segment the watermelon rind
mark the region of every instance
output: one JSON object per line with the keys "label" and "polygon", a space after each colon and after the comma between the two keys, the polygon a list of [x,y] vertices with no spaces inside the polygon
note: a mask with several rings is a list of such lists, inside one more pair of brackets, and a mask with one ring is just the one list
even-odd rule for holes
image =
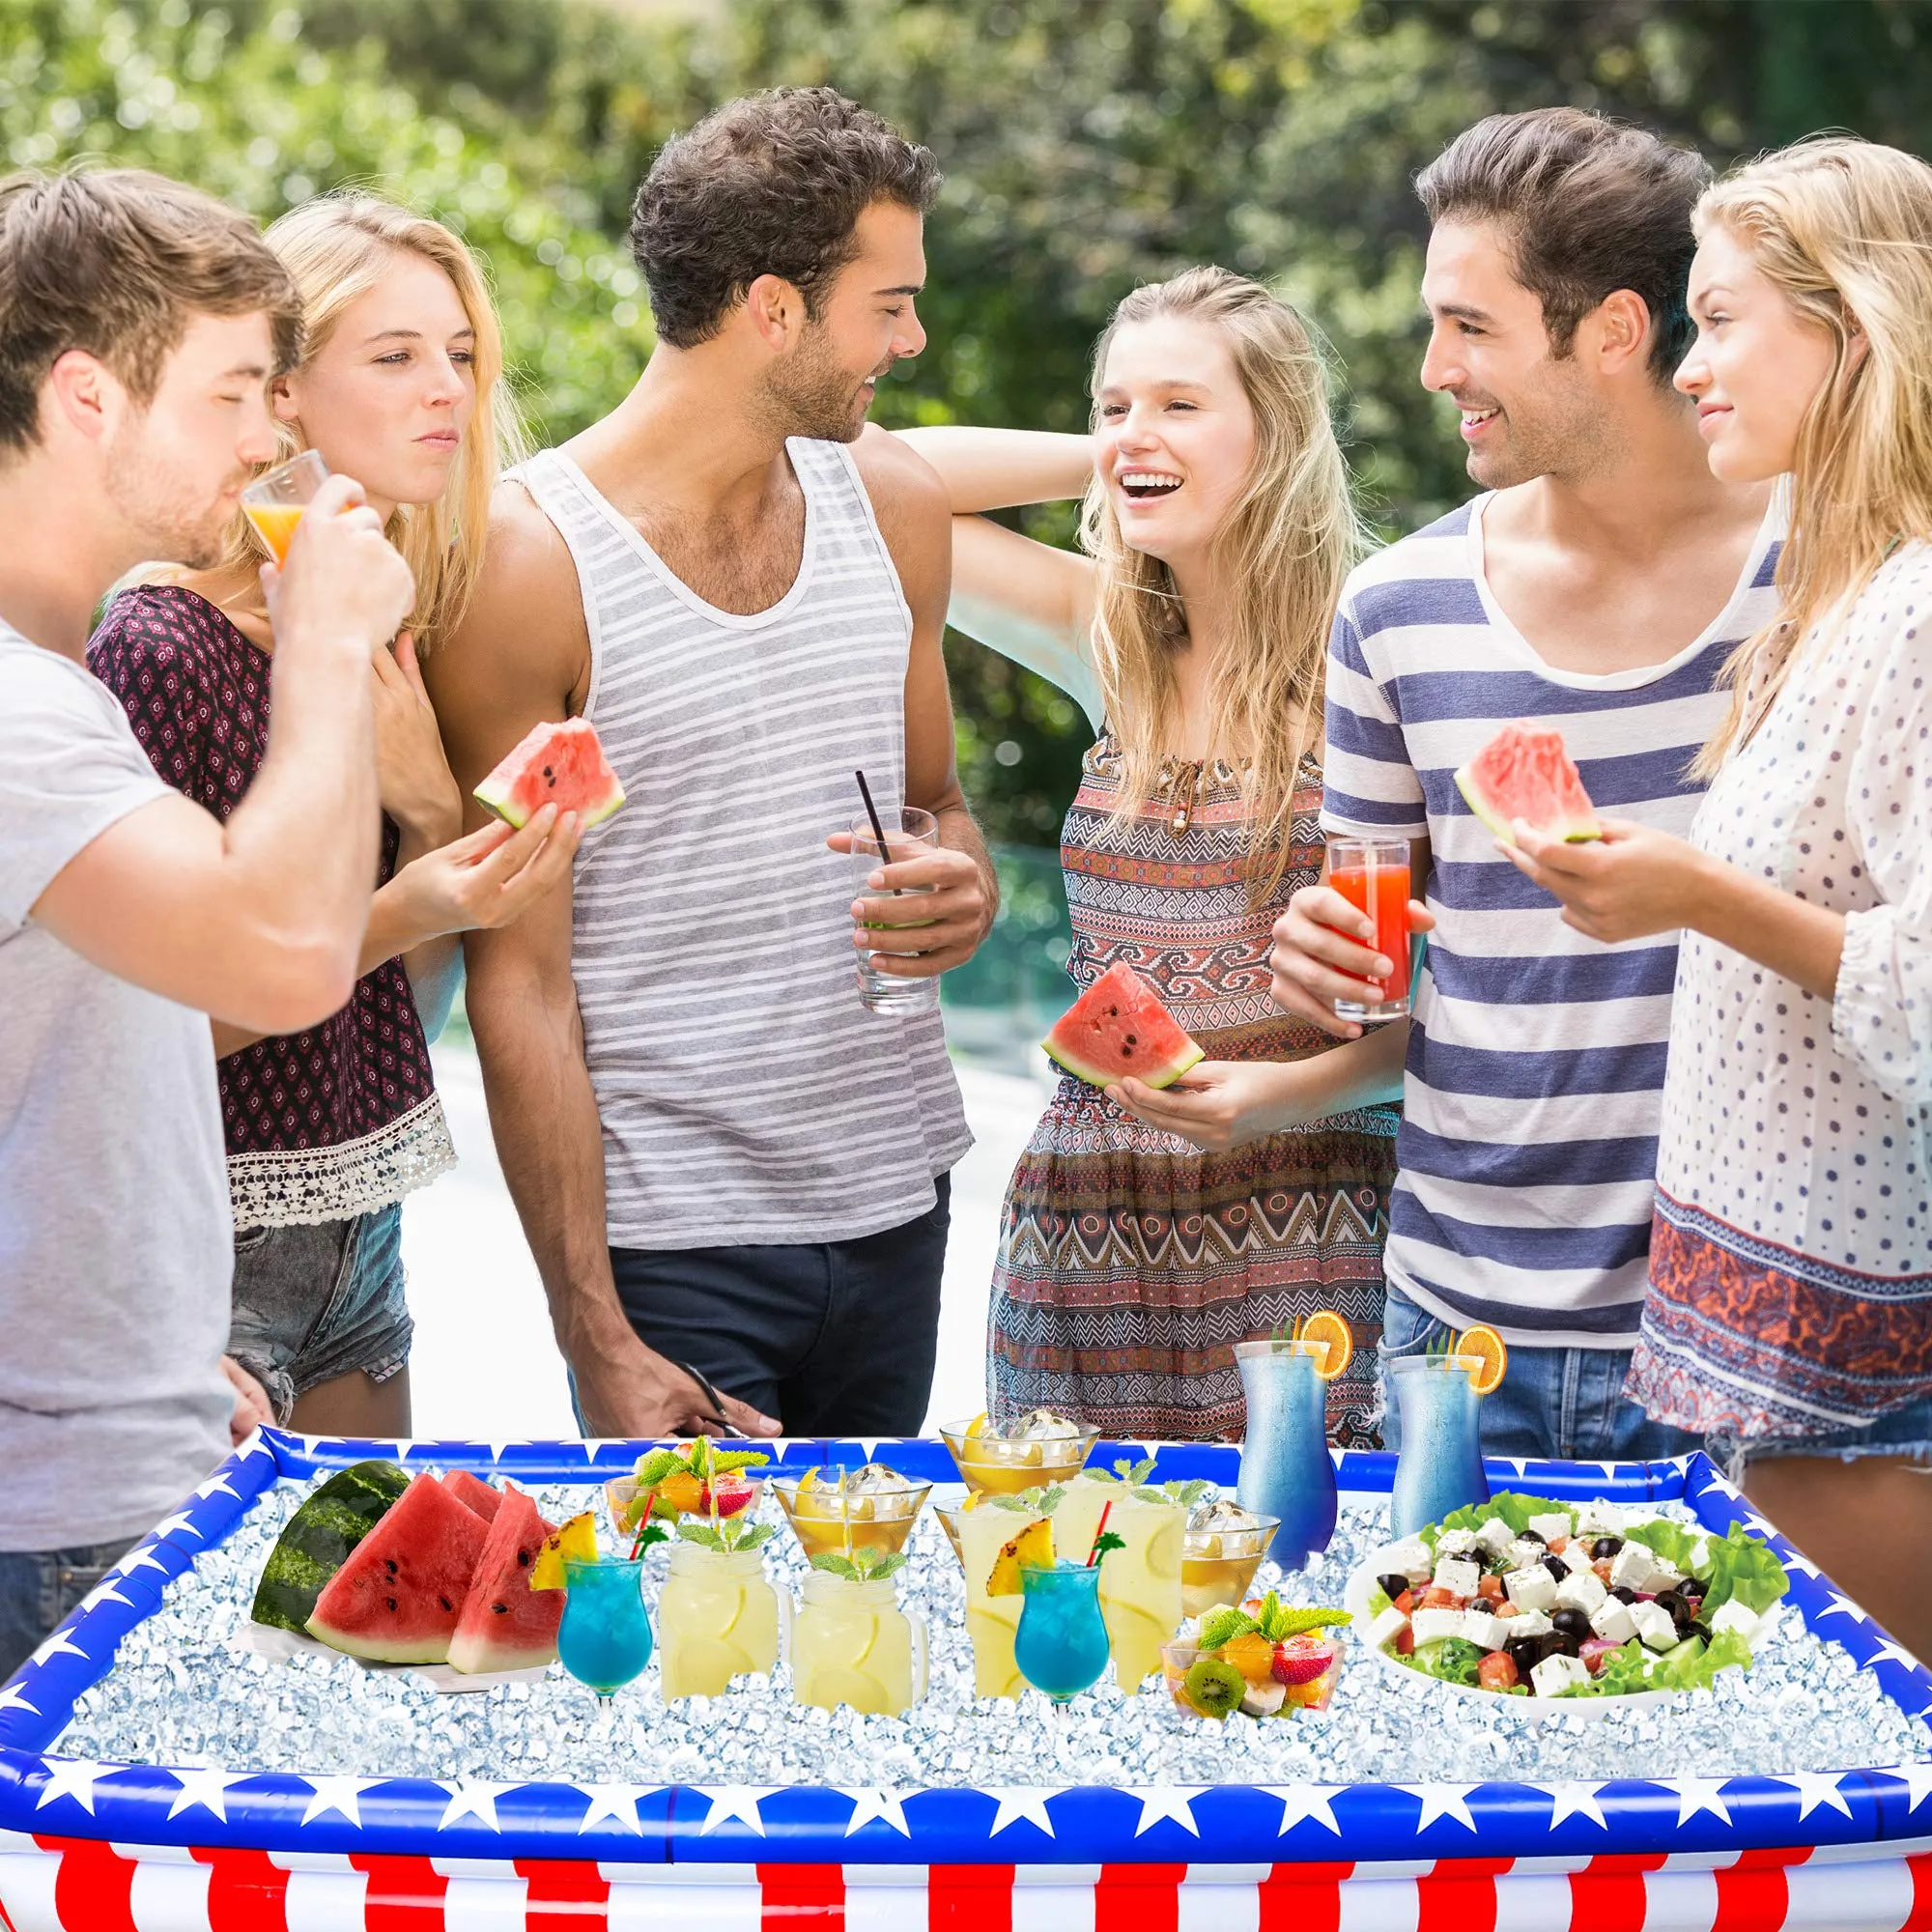
{"label": "watermelon rind", "polygon": [[[1546,834],[1568,842],[1587,842],[1601,839],[1604,835],[1559,733],[1512,723],[1496,733],[1476,755],[1454,772],[1454,781],[1474,815],[1499,841],[1515,847],[1518,843],[1513,821],[1520,816]],[[1511,812],[1487,788],[1478,767],[1486,760],[1519,745],[1539,750],[1554,750],[1583,804],[1582,813],[1550,817],[1538,824],[1528,811]]]}
{"label": "watermelon rind", "polygon": [[367,1460],[329,1477],[302,1502],[282,1531],[264,1567],[251,1611],[253,1622],[303,1634],[320,1594],[350,1554],[407,1489],[410,1479],[394,1463]]}
{"label": "watermelon rind", "polygon": [[476,787],[472,795],[488,810],[517,829],[522,829],[532,815],[516,798],[517,788],[525,770],[541,750],[557,738],[587,737],[609,779],[606,790],[581,807],[585,829],[601,824],[623,807],[627,801],[620,783],[605,758],[593,727],[584,720],[568,720],[561,723],[547,721],[532,728]]}
{"label": "watermelon rind", "polygon": [[1082,1054],[1073,1040],[1091,1005],[1112,992],[1143,1008],[1151,1024],[1163,1023],[1184,1044],[1172,1048],[1164,1059],[1151,1058],[1145,1069],[1135,1068],[1132,1076],[1154,1091],[1170,1086],[1205,1057],[1204,1050],[1183,1033],[1157,995],[1122,962],[1115,962],[1082,996],[1040,1043],[1050,1060],[1070,1074],[1088,1084],[1103,1088],[1125,1077],[1121,1069],[1107,1067]]}

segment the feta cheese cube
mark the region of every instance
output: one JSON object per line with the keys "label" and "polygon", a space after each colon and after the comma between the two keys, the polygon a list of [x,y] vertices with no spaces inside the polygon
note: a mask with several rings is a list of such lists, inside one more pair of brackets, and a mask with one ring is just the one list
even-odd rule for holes
{"label": "feta cheese cube", "polygon": [[1507,1619],[1499,1619],[1504,1625],[1507,1639],[1540,1636],[1549,1634],[1553,1627],[1550,1617],[1542,1609],[1528,1609]]}
{"label": "feta cheese cube", "polygon": [[1477,1547],[1477,1537],[1474,1531],[1463,1529],[1443,1532],[1439,1537],[1436,1548],[1436,1558],[1466,1555]]}
{"label": "feta cheese cube", "polygon": [[1630,1607],[1617,1599],[1607,1597],[1590,1614],[1591,1627],[1597,1636],[1618,1643],[1626,1642],[1637,1634]]}
{"label": "feta cheese cube", "polygon": [[1372,1648],[1384,1649],[1406,1629],[1409,1628],[1409,1618],[1392,1605],[1378,1616],[1371,1625],[1368,1634],[1368,1640]]}
{"label": "feta cheese cube", "polygon": [[1582,1504],[1577,1514],[1577,1535],[1594,1539],[1605,1535],[1621,1537],[1624,1531],[1625,1518],[1621,1506],[1608,1501],[1596,1501]]}
{"label": "feta cheese cube", "polygon": [[1385,1549],[1381,1559],[1383,1573],[1401,1573],[1414,1582],[1427,1579],[1433,1571],[1435,1559],[1427,1544],[1418,1537],[1406,1540]]}
{"label": "feta cheese cube", "polygon": [[1557,1588],[1555,1601],[1560,1607],[1572,1607],[1590,1615],[1608,1598],[1606,1588],[1592,1570],[1585,1569],[1567,1577]]}
{"label": "feta cheese cube", "polygon": [[1759,1621],[1758,1614],[1734,1599],[1726,1602],[1708,1619],[1708,1625],[1714,1634],[1732,1632],[1748,1639],[1756,1629]]}
{"label": "feta cheese cube", "polygon": [[1536,1696],[1547,1698],[1556,1696],[1589,1682],[1589,1671],[1580,1659],[1558,1653],[1542,1660],[1531,1671],[1531,1686]]}
{"label": "feta cheese cube", "polygon": [[1558,1559],[1573,1575],[1590,1570],[1593,1562],[1587,1542],[1579,1537],[1571,1540],[1559,1554]]}
{"label": "feta cheese cube", "polygon": [[1654,1558],[1647,1547],[1637,1542],[1627,1542],[1612,1560],[1611,1575],[1611,1587],[1627,1587],[1639,1592],[1645,1588],[1652,1574]]}
{"label": "feta cheese cube", "polygon": [[1573,1533],[1574,1526],[1572,1515],[1566,1511],[1536,1516],[1529,1519],[1528,1527],[1542,1536],[1547,1544],[1558,1538],[1569,1538]]}
{"label": "feta cheese cube", "polygon": [[1653,1554],[1650,1577],[1644,1587],[1654,1592],[1659,1592],[1673,1587],[1684,1580],[1684,1574],[1668,1559]]}
{"label": "feta cheese cube", "polygon": [[1482,1570],[1478,1563],[1463,1557],[1451,1556],[1439,1560],[1433,1575],[1435,1587],[1449,1590],[1455,1596],[1466,1600],[1476,1596],[1481,1581]]}
{"label": "feta cheese cube", "polygon": [[1652,1602],[1639,1602],[1629,1607],[1635,1632],[1646,1648],[1660,1653],[1675,1647],[1678,1640],[1675,1623],[1668,1612]]}
{"label": "feta cheese cube", "polygon": [[1416,1610],[1410,1620],[1414,1642],[1417,1647],[1441,1638],[1461,1636],[1463,1633],[1463,1611],[1451,1608],[1426,1608]]}
{"label": "feta cheese cube", "polygon": [[1554,1577],[1540,1563],[1508,1573],[1503,1579],[1507,1597],[1521,1609],[1548,1609],[1556,1603],[1557,1587]]}
{"label": "feta cheese cube", "polygon": [[1520,1538],[1513,1541],[1503,1555],[1511,1569],[1522,1569],[1536,1566],[1548,1553],[1547,1545],[1530,1539]]}
{"label": "feta cheese cube", "polygon": [[1486,1652],[1500,1649],[1510,1634],[1510,1626],[1514,1619],[1503,1619],[1485,1609],[1471,1609],[1463,1612],[1461,1635]]}
{"label": "feta cheese cube", "polygon": [[1475,1534],[1476,1545],[1493,1557],[1502,1555],[1516,1539],[1506,1520],[1500,1518],[1492,1518]]}
{"label": "feta cheese cube", "polygon": [[1692,1567],[1693,1572],[1700,1573],[1709,1565],[1711,1558],[1709,1541],[1700,1541],[1691,1547],[1689,1559]]}

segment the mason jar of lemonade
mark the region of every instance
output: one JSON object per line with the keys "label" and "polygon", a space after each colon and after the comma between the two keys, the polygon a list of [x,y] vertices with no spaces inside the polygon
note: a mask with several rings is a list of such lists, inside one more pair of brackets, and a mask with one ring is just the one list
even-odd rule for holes
{"label": "mason jar of lemonade", "polygon": [[848,1577],[814,1569],[804,1580],[802,1605],[792,1628],[791,1663],[796,1702],[832,1710],[843,1703],[866,1715],[899,1715],[924,1693],[925,1635],[898,1606],[893,1577]]}
{"label": "mason jar of lemonade", "polygon": [[656,1617],[662,1694],[667,1702],[691,1695],[719,1696],[736,1675],[773,1672],[781,1652],[779,1597],[765,1575],[762,1548],[713,1548],[681,1540],[671,1545],[668,1577],[659,1596]]}

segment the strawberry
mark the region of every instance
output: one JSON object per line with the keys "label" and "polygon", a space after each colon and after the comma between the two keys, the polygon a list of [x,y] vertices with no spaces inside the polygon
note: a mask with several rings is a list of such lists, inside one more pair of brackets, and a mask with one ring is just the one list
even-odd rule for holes
{"label": "strawberry", "polygon": [[1334,1661],[1335,1648],[1331,1640],[1292,1638],[1277,1646],[1272,1667],[1272,1677],[1286,1687],[1307,1684],[1321,1676]]}

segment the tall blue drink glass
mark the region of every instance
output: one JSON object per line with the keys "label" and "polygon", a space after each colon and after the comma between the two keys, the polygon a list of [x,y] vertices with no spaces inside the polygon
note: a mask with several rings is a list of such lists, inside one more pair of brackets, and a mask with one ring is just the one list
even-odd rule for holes
{"label": "tall blue drink glass", "polygon": [[1396,1538],[1406,1538],[1463,1507],[1489,1500],[1490,1491],[1481,1456],[1480,1400],[1472,1384],[1472,1367],[1458,1366],[1453,1356],[1408,1356],[1383,1360],[1399,1413],[1400,1450],[1390,1503],[1390,1526]]}
{"label": "tall blue drink glass", "polygon": [[565,1562],[567,1597],[557,1641],[559,1659],[568,1672],[606,1699],[645,1670],[653,1651],[653,1635],[641,1594],[642,1561]]}
{"label": "tall blue drink glass", "polygon": [[1109,1636],[1096,1594],[1100,1567],[1062,1562],[1051,1568],[1024,1568],[1020,1574],[1024,1603],[1014,1640],[1014,1662],[1027,1682],[1060,1703],[1091,1688],[1105,1670],[1110,1655]]}
{"label": "tall blue drink glass", "polygon": [[1235,1351],[1245,1393],[1247,1416],[1236,1498],[1243,1509],[1280,1519],[1270,1552],[1285,1572],[1295,1570],[1328,1547],[1337,1521],[1337,1486],[1326,1438],[1325,1385],[1316,1371],[1321,1352],[1291,1341],[1266,1339],[1238,1343]]}

